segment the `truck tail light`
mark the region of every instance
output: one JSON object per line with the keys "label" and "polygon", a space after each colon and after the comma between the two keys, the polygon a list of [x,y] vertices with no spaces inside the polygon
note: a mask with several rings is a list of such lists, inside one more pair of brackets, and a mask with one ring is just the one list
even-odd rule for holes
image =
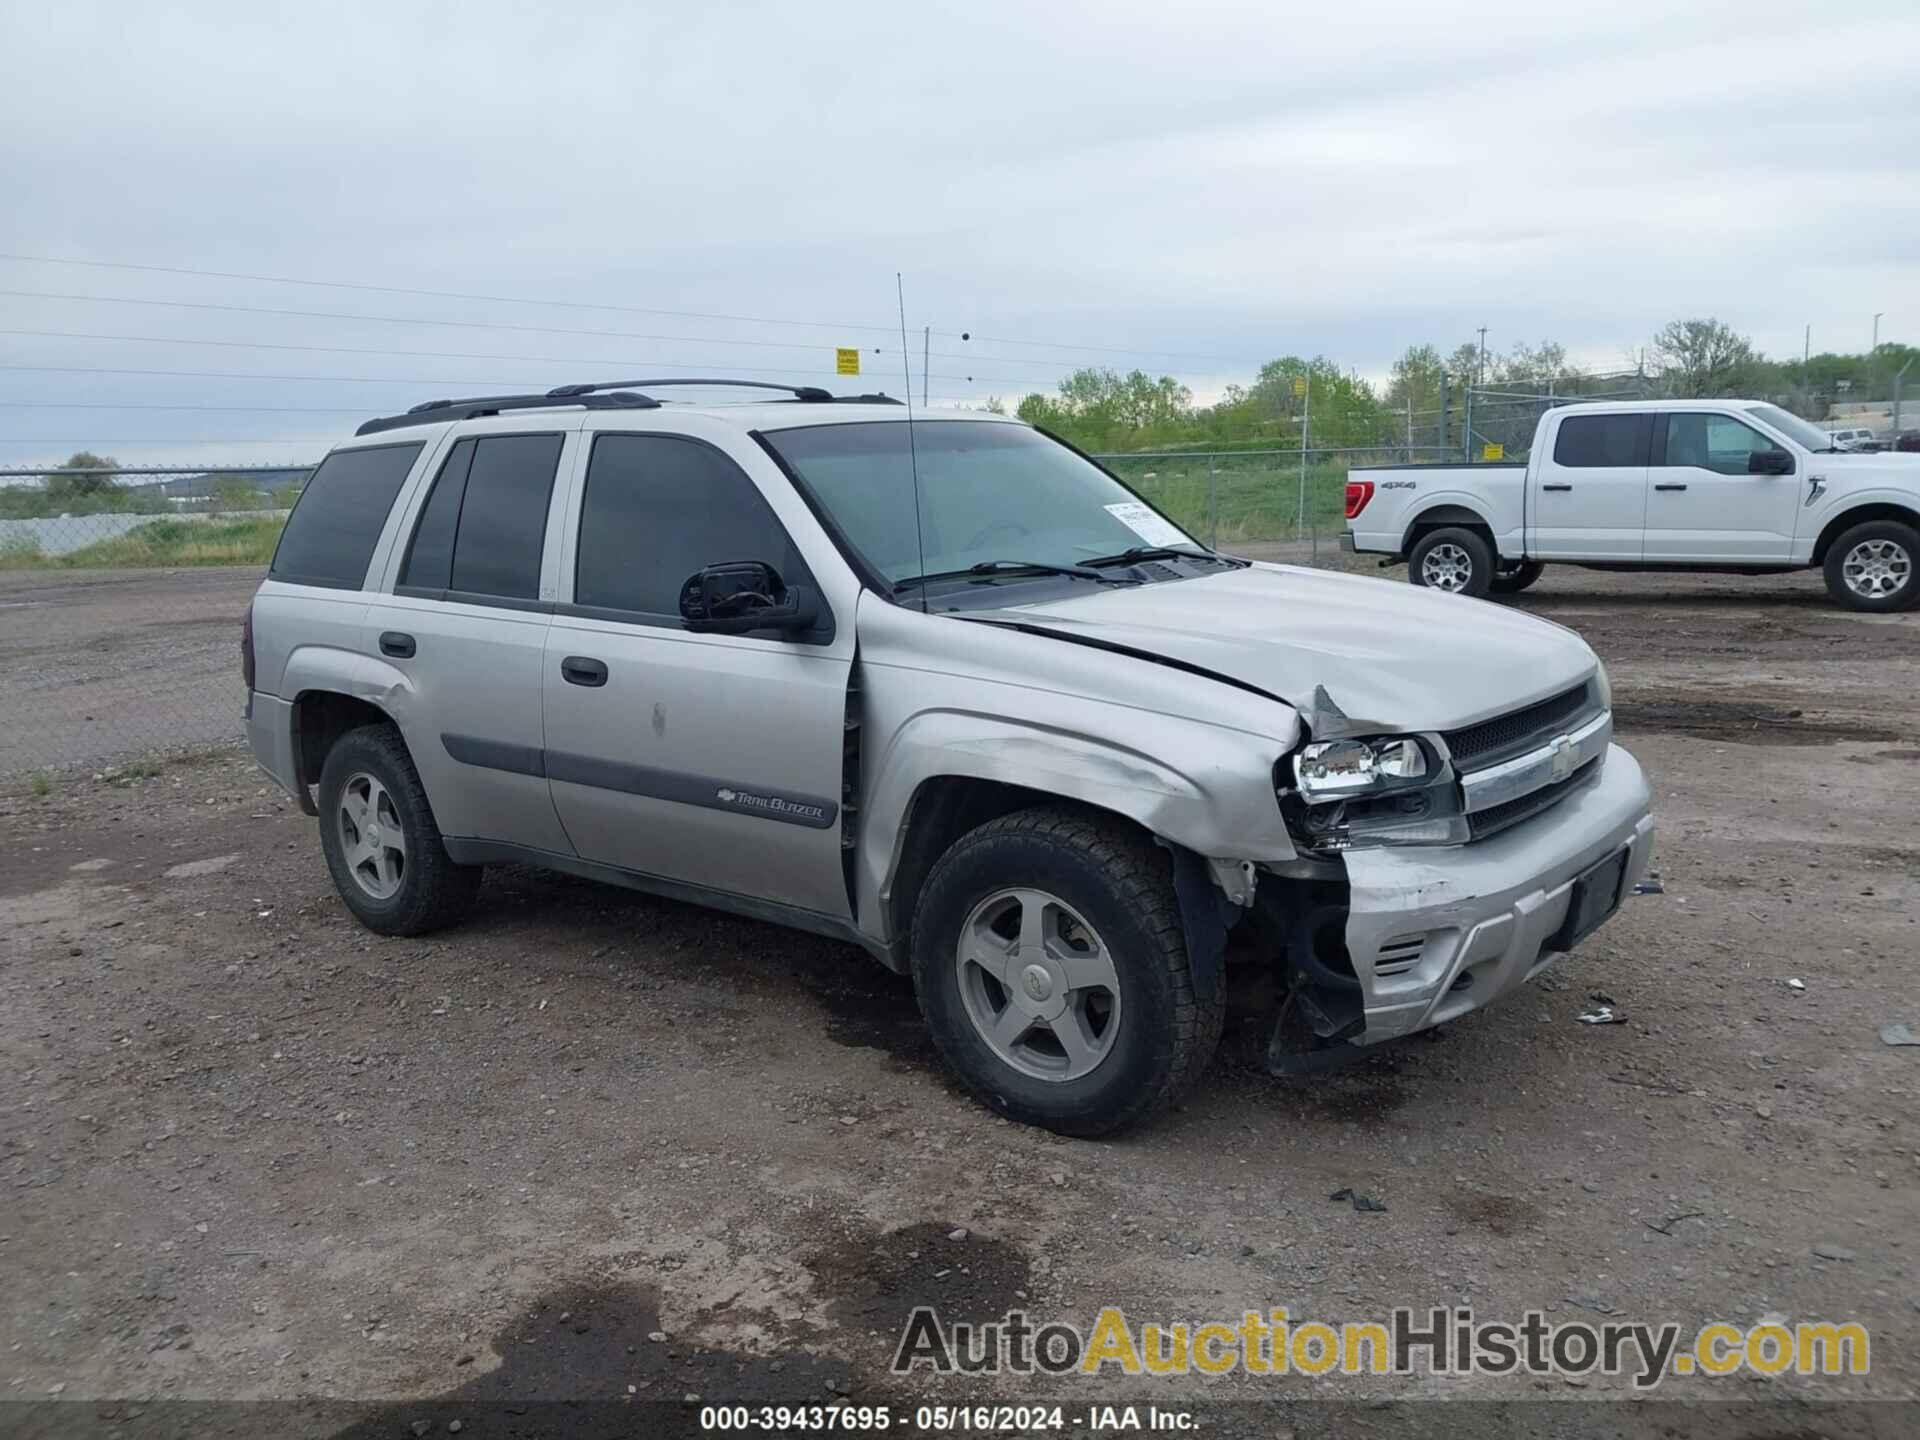
{"label": "truck tail light", "polygon": [[250,693],[255,687],[256,669],[254,639],[252,618],[253,607],[250,601],[244,618],[241,642],[241,654],[244,684]]}
{"label": "truck tail light", "polygon": [[1345,518],[1350,520],[1356,517],[1362,512],[1373,496],[1375,487],[1373,481],[1348,481],[1345,486],[1344,500],[1345,504]]}

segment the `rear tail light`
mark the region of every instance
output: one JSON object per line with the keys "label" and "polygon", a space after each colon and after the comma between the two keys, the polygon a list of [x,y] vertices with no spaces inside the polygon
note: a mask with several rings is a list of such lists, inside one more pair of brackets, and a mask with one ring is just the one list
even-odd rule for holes
{"label": "rear tail light", "polygon": [[1348,481],[1345,487],[1345,518],[1351,520],[1361,513],[1372,498],[1375,487],[1372,481]]}
{"label": "rear tail light", "polygon": [[250,693],[255,687],[256,670],[253,625],[253,608],[250,602],[244,618],[241,646],[242,656],[243,678],[247,689]]}

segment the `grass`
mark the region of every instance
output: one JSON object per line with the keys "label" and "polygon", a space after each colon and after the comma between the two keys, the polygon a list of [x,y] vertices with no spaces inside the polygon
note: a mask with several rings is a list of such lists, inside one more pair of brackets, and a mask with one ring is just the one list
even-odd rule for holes
{"label": "grass", "polygon": [[285,519],[276,515],[259,518],[202,522],[172,518],[161,519],[59,556],[46,554],[34,540],[16,538],[0,545],[0,570],[40,569],[123,568],[265,565],[270,560]]}
{"label": "grass", "polygon": [[30,775],[28,783],[31,793],[37,798],[45,798],[50,795],[53,787],[52,779],[49,773],[43,770],[34,772]]}
{"label": "grass", "polygon": [[1302,538],[1316,531],[1324,537],[1344,529],[1345,466],[1309,465],[1306,472],[1305,529],[1300,524],[1300,469],[1272,456],[1216,459],[1210,480],[1208,460],[1170,460],[1148,455],[1104,462],[1144,496],[1199,539],[1209,539],[1216,523],[1220,542]]}

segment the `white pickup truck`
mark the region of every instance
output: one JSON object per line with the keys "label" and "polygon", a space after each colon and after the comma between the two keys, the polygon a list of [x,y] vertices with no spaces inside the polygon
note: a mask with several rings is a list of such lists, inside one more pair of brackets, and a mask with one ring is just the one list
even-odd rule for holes
{"label": "white pickup truck", "polygon": [[1346,484],[1347,550],[1407,561],[1412,583],[1473,596],[1520,591],[1535,581],[1548,561],[1597,569],[1714,570],[1753,575],[1821,567],[1831,596],[1851,609],[1887,612],[1920,602],[1920,455],[1843,453],[1827,433],[1772,404],[1745,400],[1582,403],[1549,410],[1540,420],[1526,463],[1354,468]]}

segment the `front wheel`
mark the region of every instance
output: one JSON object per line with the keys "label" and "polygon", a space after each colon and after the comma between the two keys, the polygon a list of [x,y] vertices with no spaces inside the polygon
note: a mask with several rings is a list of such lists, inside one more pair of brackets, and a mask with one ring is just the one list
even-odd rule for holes
{"label": "front wheel", "polygon": [[1494,550],[1487,538],[1474,531],[1458,527],[1446,527],[1427,532],[1414,545],[1409,556],[1409,579],[1414,585],[1477,598],[1486,596],[1493,584],[1496,566]]}
{"label": "front wheel", "polygon": [[1170,1103],[1199,1077],[1219,1040],[1224,1018],[1224,984],[1204,999],[1196,994],[1166,852],[1121,824],[1071,809],[1047,807],[1004,816],[965,835],[935,864],[918,901],[913,924],[913,973],[920,1005],[940,1051],[971,1089],[1014,1119],[1073,1136],[1114,1133]]}
{"label": "front wheel", "polygon": [[1491,580],[1490,594],[1514,594],[1525,590],[1539,578],[1544,569],[1544,564],[1536,561],[1524,561],[1501,567]]}
{"label": "front wheel", "polygon": [[1920,558],[1920,534],[1902,522],[1881,520],[1865,522],[1846,531],[1829,548],[1824,563],[1824,580],[1833,599],[1853,610],[1884,613],[1906,609],[1920,599],[1920,587],[1915,578],[1916,558]]}

